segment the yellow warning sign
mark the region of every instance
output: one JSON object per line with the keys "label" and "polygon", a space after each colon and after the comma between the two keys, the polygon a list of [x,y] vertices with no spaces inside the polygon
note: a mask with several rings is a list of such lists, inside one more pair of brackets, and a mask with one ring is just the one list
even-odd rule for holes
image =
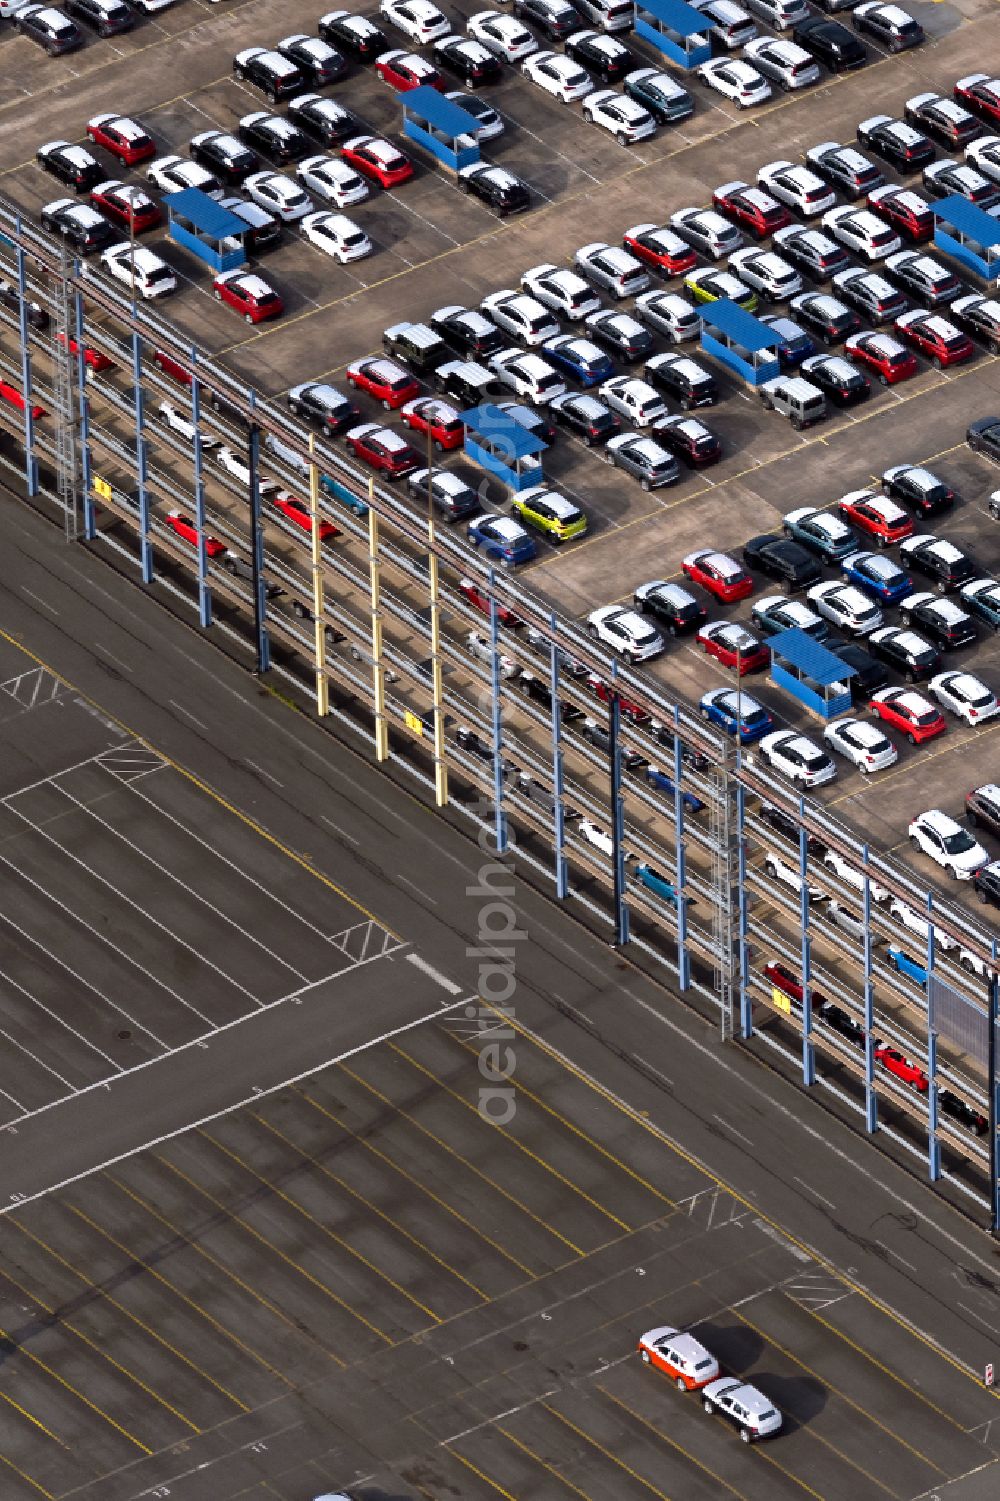
{"label": "yellow warning sign", "polygon": [[410,711],[404,711],[403,718],[407,727],[416,734],[422,736],[424,728],[421,718]]}
{"label": "yellow warning sign", "polygon": [[102,498],[107,500],[111,500],[113,496],[112,486],[105,480],[97,475],[92,475],[91,484],[93,491]]}
{"label": "yellow warning sign", "polygon": [[784,992],[776,988],[772,988],[772,1005],[777,1009],[787,1014],[791,1015],[791,1000]]}

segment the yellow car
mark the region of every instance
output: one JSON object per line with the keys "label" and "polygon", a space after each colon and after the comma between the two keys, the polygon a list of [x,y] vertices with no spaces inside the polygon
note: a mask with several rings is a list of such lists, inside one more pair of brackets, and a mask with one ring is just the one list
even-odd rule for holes
{"label": "yellow car", "polygon": [[754,312],[759,304],[756,293],[730,272],[709,267],[695,270],[685,277],[684,283],[696,302],[710,302],[725,298],[731,300],[748,312]]}
{"label": "yellow car", "polygon": [[584,534],[588,525],[586,516],[578,507],[561,495],[542,486],[534,486],[515,496],[511,509],[524,525],[531,527],[549,536],[554,542],[559,543]]}

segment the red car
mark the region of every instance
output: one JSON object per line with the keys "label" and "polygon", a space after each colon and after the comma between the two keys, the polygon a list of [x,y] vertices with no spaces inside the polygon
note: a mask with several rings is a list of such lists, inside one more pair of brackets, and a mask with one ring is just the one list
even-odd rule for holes
{"label": "red car", "polygon": [[402,49],[394,49],[381,54],[375,62],[375,70],[384,81],[398,91],[404,92],[423,86],[430,86],[442,92],[445,87],[444,80],[435,67],[421,55],[405,53]]}
{"label": "red car", "polygon": [[393,480],[419,467],[422,461],[419,455],[401,435],[376,423],[366,423],[348,430],[345,436],[346,442],[356,456],[373,468],[384,472],[389,479]]}
{"label": "red car", "polygon": [[105,148],[125,166],[131,166],[155,156],[157,148],[152,138],[142,125],[131,117],[109,113],[101,113],[92,118],[86,126],[87,135],[97,144]]}
{"label": "red car", "polygon": [[399,408],[420,395],[420,384],[410,373],[389,359],[376,356],[357,361],[347,367],[346,376],[350,384],[366,392],[381,402],[386,410]]}
{"label": "red car", "polygon": [[139,187],[125,184],[119,181],[108,181],[97,186],[90,195],[93,204],[115,223],[131,229],[134,234],[139,234],[160,224],[162,217],[159,206]]}
{"label": "red car", "polygon": [[[619,694],[619,710],[622,717],[634,723],[645,723],[649,721],[651,716],[647,710]],[[586,683],[594,695],[605,704],[610,704],[613,688],[595,673],[587,673]]]}
{"label": "red car", "polygon": [[[175,534],[196,547],[198,543],[198,533],[195,524],[190,517],[179,511],[174,510],[167,513],[164,519],[166,524]],[[227,551],[224,543],[206,534],[205,539],[206,552],[209,558],[213,558]]]}
{"label": "red car", "polygon": [[[25,411],[25,402],[22,392],[15,386],[5,380],[0,379],[0,398],[21,412]],[[46,416],[46,409],[40,405],[34,405],[31,412],[32,418],[37,420]]]}
{"label": "red car", "polygon": [[[474,607],[478,609],[486,615],[490,615],[490,602],[489,598],[475,581],[464,577],[459,583],[458,588]],[[497,604],[497,618],[499,623],[514,628],[524,625],[523,619],[505,606]]]}
{"label": "red car", "polygon": [[[286,490],[280,489],[269,497],[272,504],[288,519],[310,534],[312,533],[312,520],[309,506]],[[326,541],[340,535],[339,529],[333,524],[322,519],[319,524],[319,533],[321,541]]]}
{"label": "red car", "polygon": [[244,270],[234,270],[217,275],[213,283],[213,293],[216,299],[233,307],[241,314],[246,322],[252,324],[279,316],[284,310],[284,304],[278,293],[260,276]]}
{"label": "red car", "polygon": [[724,622],[718,621],[709,623],[700,629],[695,638],[708,655],[719,661],[724,667],[736,669],[738,663],[740,677],[756,669],[768,667],[770,660],[770,649],[743,626],[735,622]]}
{"label": "red car", "polygon": [[[801,1005],[803,997],[803,987],[799,978],[782,963],[778,961],[770,961],[763,968],[762,973],[772,986]],[[812,1005],[816,1007],[824,1003],[825,997],[814,988],[810,987]]]}
{"label": "red car", "polygon": [[643,262],[652,266],[665,276],[679,275],[694,269],[697,263],[697,256],[693,249],[672,230],[648,223],[632,226],[623,236],[623,246]]}
{"label": "red car", "polygon": [[913,521],[907,512],[892,500],[873,491],[865,489],[850,493],[842,498],[838,504],[838,508],[843,518],[874,538],[877,545],[882,546],[898,542],[913,534]]}
{"label": "red car", "polygon": [[934,218],[929,202],[919,194],[911,189],[886,185],[873,190],[867,197],[867,205],[893,226],[910,243],[924,242],[932,237],[934,230]]}
{"label": "red car", "polygon": [[946,722],[933,703],[911,688],[886,688],[871,696],[869,707],[877,717],[901,730],[911,744],[919,744],[946,731]]}
{"label": "red car", "polygon": [[153,363],[161,370],[179,383],[188,386],[192,384],[192,375],[171,356],[162,351],[157,350],[152,356]]}
{"label": "red car", "polygon": [[1000,123],[1000,79],[983,73],[974,73],[958,81],[953,88],[954,97],[969,110],[990,124]]}
{"label": "red car", "polygon": [[682,560],[682,570],[686,576],[706,589],[722,602],[729,603],[748,597],[753,591],[753,579],[736,560],[724,553],[704,548],[689,555]]}
{"label": "red car", "polygon": [[362,135],[347,141],[341,148],[342,157],[368,180],[376,182],[384,188],[390,188],[409,180],[413,175],[413,165],[401,151],[385,138],[371,135]]}
{"label": "red car", "polygon": [[[99,371],[114,368],[113,363],[104,353],[84,345],[83,352],[83,358],[86,366],[95,371]],[[69,351],[75,355],[79,352],[79,346],[76,340],[71,337],[68,341],[65,332],[58,332],[57,337],[58,341],[64,346],[68,345]]]}
{"label": "red car", "polygon": [[788,209],[761,188],[738,181],[720,186],[713,194],[713,208],[749,232],[753,238],[760,239],[793,222]]}
{"label": "red car", "polygon": [[464,430],[457,409],[445,402],[429,397],[422,397],[408,402],[401,407],[399,415],[404,425],[423,434],[430,432],[435,448],[439,451],[456,449],[463,444]]}
{"label": "red car", "polygon": [[975,350],[972,340],[940,314],[919,309],[900,315],[894,326],[904,338],[940,367],[961,363],[973,357]]}
{"label": "red car", "polygon": [[917,374],[919,368],[913,354],[891,334],[869,330],[850,336],[845,342],[844,351],[854,363],[865,365],[873,371],[882,385],[896,384]]}
{"label": "red car", "polygon": [[896,1077],[919,1092],[926,1092],[929,1086],[928,1078],[922,1069],[897,1049],[879,1042],[874,1049],[874,1058]]}

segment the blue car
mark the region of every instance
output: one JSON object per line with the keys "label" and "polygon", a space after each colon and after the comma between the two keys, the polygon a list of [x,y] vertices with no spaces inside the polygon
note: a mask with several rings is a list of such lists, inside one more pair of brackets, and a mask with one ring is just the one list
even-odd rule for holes
{"label": "blue car", "polygon": [[676,908],[678,903],[677,893],[673,883],[659,873],[646,863],[635,866],[634,874],[641,884],[672,906]]}
{"label": "blue car", "polygon": [[887,955],[889,962],[896,971],[906,975],[921,986],[926,988],[928,975],[925,968],[899,948],[890,948]]}
{"label": "blue car", "polygon": [[577,384],[586,388],[595,386],[615,374],[615,367],[610,357],[593,342],[577,335],[563,334],[549,339],[542,344],[540,351],[559,371]]}
{"label": "blue car", "polygon": [[759,321],[770,327],[781,339],[776,351],[781,369],[786,370],[797,368],[804,360],[817,352],[815,343],[800,325],[786,317],[778,315],[762,315]]}
{"label": "blue car", "polygon": [[494,559],[508,566],[515,566],[530,560],[536,556],[535,543],[525,528],[511,518],[485,513],[469,524],[468,536],[473,545],[481,548],[487,557]]}
{"label": "blue car", "polygon": [[348,488],[328,475],[321,473],[319,481],[321,487],[324,492],[351,511],[357,517],[363,519],[368,516],[369,507],[365,501],[351,492]]}
{"label": "blue car", "polygon": [[881,603],[890,605],[897,603],[913,591],[914,587],[907,573],[894,561],[881,552],[858,551],[843,559],[841,565],[844,578]]}
{"label": "blue car", "polygon": [[[672,798],[675,793],[675,784],[672,778],[664,771],[653,766],[646,766],[645,771],[645,779],[650,786],[667,794]],[[694,794],[682,788],[682,800],[684,807],[693,812],[699,812],[705,807],[705,803]]]}
{"label": "blue car", "polygon": [[759,740],[775,727],[772,716],[751,694],[721,687],[707,693],[700,699],[700,710],[702,717],[735,738],[739,731],[740,743],[749,744]]}

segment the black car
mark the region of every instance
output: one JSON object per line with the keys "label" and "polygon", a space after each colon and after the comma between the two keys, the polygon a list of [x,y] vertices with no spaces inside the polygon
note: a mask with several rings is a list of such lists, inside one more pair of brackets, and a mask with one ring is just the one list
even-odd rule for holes
{"label": "black car", "polygon": [[569,35],[580,28],[580,13],[566,0],[513,0],[512,9],[514,16],[528,20],[552,42],[564,41]]}
{"label": "black car", "polygon": [[134,26],[136,19],[135,14],[125,0],[64,0],[64,9],[70,14],[94,29],[101,36],[105,37],[126,32]]}
{"label": "black car", "polygon": [[299,69],[309,86],[315,88],[334,82],[347,71],[347,62],[342,53],[326,40],[304,34],[293,34],[278,42],[277,50]]}
{"label": "black car", "polygon": [[968,823],[973,827],[987,827],[993,834],[1000,835],[1000,786],[989,782],[969,792],[965,800],[965,812]]}
{"label": "black car", "polygon": [[924,467],[915,465],[898,465],[884,471],[881,482],[884,493],[909,509],[919,517],[931,515],[952,508],[958,497],[955,491],[931,471]]}
{"label": "black car", "polygon": [[924,93],[909,98],[904,105],[904,115],[907,120],[923,128],[933,139],[950,148],[963,148],[982,133],[984,127],[968,110],[951,98],[933,93]]}
{"label": "black car", "polygon": [[449,359],[450,351],[441,334],[421,323],[402,322],[384,330],[381,344],[386,354],[402,360],[412,369],[421,374],[431,370]]}
{"label": "black car", "polygon": [[829,294],[817,292],[804,292],[791,299],[790,307],[797,321],[827,346],[842,342],[863,327],[860,315],[839,299]]}
{"label": "black car", "polygon": [[[38,302],[26,300],[26,318],[29,326],[40,331],[45,331],[50,325],[50,315]],[[21,299],[17,288],[5,280],[0,280],[0,304],[19,318],[20,316]]]}
{"label": "black car", "polygon": [[502,75],[501,65],[498,58],[481,43],[473,38],[454,35],[443,38],[436,42],[433,49],[435,63],[440,67],[460,77],[469,89],[499,83]]}
{"label": "black car", "polygon": [[[776,832],[780,834],[794,844],[797,850],[799,846],[800,834],[800,824],[781,809],[762,800],[759,810],[760,817]],[[815,835],[807,834],[807,852],[813,856],[821,856],[825,849],[824,845]]]}
{"label": "black car", "polygon": [[943,650],[951,650],[973,644],[976,639],[976,630],[971,616],[953,601],[928,593],[907,596],[900,604],[900,618],[905,624],[918,626],[934,644]]}
{"label": "black car", "polygon": [[484,357],[497,352],[505,346],[505,339],[498,326],[478,310],[456,305],[439,308],[430,318],[430,324],[452,348],[461,353]]}
{"label": "black car", "polygon": [[884,173],[861,152],[851,145],[841,145],[836,142],[827,142],[806,152],[806,161],[817,173],[851,199],[862,197],[885,183]]}
{"label": "black car", "polygon": [[865,1028],[849,1013],[834,1003],[824,1000],[818,1007],[819,1015],[830,1027],[860,1049],[864,1049],[866,1042]]}
{"label": "black car", "polygon": [[852,32],[839,22],[812,16],[794,25],[792,39],[833,72],[837,72],[862,66],[868,59],[867,49]]}
{"label": "black car", "polygon": [[714,405],[719,400],[719,389],[714,376],[690,356],[677,353],[667,353],[653,357],[644,367],[644,377],[658,389],[675,398],[683,410],[688,411],[704,406]]}
{"label": "black car", "polygon": [[47,5],[31,3],[25,5],[13,14],[12,19],[16,28],[36,42],[51,56],[62,55],[83,46],[84,38],[78,27],[63,11]]}
{"label": "black car", "polygon": [[870,34],[890,52],[895,53],[921,44],[926,39],[922,26],[904,11],[894,4],[881,3],[872,5],[865,5],[855,10],[852,17],[855,28],[860,32]]}
{"label": "black car", "polygon": [[903,174],[920,170],[934,159],[934,146],[928,137],[908,122],[882,115],[873,117],[860,123],[857,129],[857,137],[859,142]]}
{"label": "black car", "polygon": [[62,199],[49,204],[41,210],[40,217],[43,228],[63,236],[71,247],[83,254],[103,248],[118,240],[119,236],[109,222],[91,204]]}
{"label": "black car", "polygon": [[889,676],[884,665],[871,656],[865,649],[853,643],[833,647],[834,654],[855,670],[849,681],[852,699],[856,703],[867,701],[874,693],[889,685]]}
{"label": "black car", "polygon": [[234,136],[218,130],[211,130],[202,133],[192,139],[189,148],[190,155],[194,161],[210,170],[224,183],[239,184],[247,175],[260,169],[261,159]]}
{"label": "black car", "polygon": [[835,274],[849,267],[851,263],[845,249],[824,232],[812,226],[791,225],[776,231],[774,237],[774,249],[816,283],[826,282]]}
{"label": "black car", "polygon": [[708,615],[705,606],[681,584],[664,581],[654,581],[635,589],[633,603],[638,611],[650,615],[672,636],[692,633],[707,621]]}
{"label": "black car", "polygon": [[364,132],[364,126],[358,116],[337,101],[314,93],[305,93],[297,96],[289,102],[287,114],[292,121],[316,140],[325,145],[335,145]]}
{"label": "black car", "polygon": [[977,900],[984,904],[991,903],[1000,907],[1000,861],[994,861],[974,873],[972,880],[973,889]]}
{"label": "black car", "polygon": [[656,440],[691,467],[699,468],[717,462],[722,456],[722,446],[717,434],[698,418],[688,415],[678,415],[658,419],[653,425],[652,431]]}
{"label": "black car", "polygon": [[36,163],[60,182],[78,192],[88,191],[99,183],[107,181],[107,172],[85,147],[57,139],[42,146],[36,152]]}
{"label": "black car", "polygon": [[653,336],[630,314],[606,310],[588,316],[585,321],[586,329],[595,340],[624,362],[630,364],[647,359],[655,350]]}
{"label": "black car", "polygon": [[505,413],[528,432],[548,445],[556,440],[557,430],[553,422],[541,412],[522,402],[511,400],[495,402],[497,409]]}
{"label": "black car", "polygon": [[970,294],[956,300],[950,307],[949,318],[965,331],[975,337],[994,354],[1000,353],[1000,303],[978,294]]}
{"label": "black car", "polygon": [[871,633],[866,639],[866,647],[874,655],[903,674],[907,682],[929,679],[938,671],[941,661],[939,653],[931,643],[915,631],[897,627],[882,627]]}
{"label": "black car", "polygon": [[322,39],[359,63],[370,63],[390,48],[390,42],[385,33],[369,18],[344,11],[333,11],[319,20],[317,29]]}
{"label": "black car", "polygon": [[441,394],[451,397],[462,406],[474,407],[501,395],[503,389],[493,372],[474,362],[455,360],[438,367],[433,376],[434,385]]}
{"label": "black car", "polygon": [[774,534],[764,534],[750,538],[743,550],[743,559],[747,566],[779,581],[790,589],[803,588],[819,581],[822,577],[822,570],[814,557],[796,541]]}
{"label": "black car", "polygon": [[1000,465],[1000,418],[986,417],[977,420],[970,424],[967,430],[966,441],[972,451],[981,453]]}
{"label": "black car", "polygon": [[557,397],[549,403],[548,410],[558,424],[566,426],[581,437],[585,445],[589,447],[606,442],[621,432],[621,420],[599,398],[587,393],[568,393]]}
{"label": "black car", "polygon": [[979,575],[979,571],[969,557],[951,543],[927,533],[906,539],[899,545],[902,564],[931,579],[941,593],[956,589]]}
{"label": "black car", "polygon": [[889,256],[884,267],[886,274],[906,292],[910,294],[918,305],[931,309],[948,306],[960,297],[964,289],[958,277],[932,256],[913,250],[904,250]]}
{"label": "black car", "polygon": [[337,434],[360,420],[360,412],[350,399],[333,386],[319,382],[307,382],[294,387],[288,392],[287,401],[290,411],[297,416],[303,416],[319,424],[328,434]]}
{"label": "black car", "polygon": [[625,78],[624,91],[637,102],[643,105],[659,124],[676,123],[691,116],[694,110],[694,99],[670,74],[651,68],[640,68]]}
{"label": "black car", "polygon": [[301,159],[313,148],[304,133],[291,121],[283,116],[265,113],[261,111],[242,117],[238,127],[240,139],[246,144],[263,153],[279,166]]}
{"label": "black car", "polygon": [[254,255],[258,255],[276,247],[282,240],[282,223],[256,203],[236,197],[229,197],[219,200],[219,207],[226,209],[244,221],[247,227],[244,243],[247,249]]}
{"label": "black car", "polygon": [[505,167],[481,163],[461,169],[458,175],[458,184],[465,191],[478,197],[502,217],[508,214],[527,210],[531,203],[530,193],[526,185]]}
{"label": "black car", "polygon": [[[455,731],[455,740],[460,747],[477,758],[491,763],[495,760],[493,746],[481,735],[471,728],[462,726]],[[516,769],[511,763],[507,762],[503,766],[504,776],[514,773]]]}
{"label": "black car", "polygon": [[306,86],[306,81],[299,69],[278,51],[259,47],[251,47],[239,52],[234,58],[232,68],[234,78],[247,83],[256,88],[273,104],[289,97]]}
{"label": "black car", "polygon": [[985,211],[990,211],[1000,205],[1000,185],[992,181],[966,161],[961,162],[951,159],[942,159],[927,166],[922,173],[922,181],[930,193],[940,196],[959,195]]}
{"label": "black car", "polygon": [[839,407],[849,407],[868,398],[871,393],[871,383],[864,374],[842,356],[829,354],[819,354],[806,359],[801,366],[802,374],[811,382],[820,388],[830,402]]}
{"label": "black car", "polygon": [[605,84],[616,83],[636,67],[636,59],[627,46],[614,35],[592,30],[575,31],[568,39],[564,51]]}
{"label": "black car", "polygon": [[940,1089],[938,1093],[938,1104],[943,1111],[978,1136],[986,1134],[989,1129],[989,1118],[948,1089]]}
{"label": "black car", "polygon": [[420,469],[410,473],[406,478],[406,487],[411,496],[426,503],[429,492],[433,505],[446,521],[451,523],[479,514],[483,507],[476,492],[456,475],[446,470],[430,471],[426,469]]}

